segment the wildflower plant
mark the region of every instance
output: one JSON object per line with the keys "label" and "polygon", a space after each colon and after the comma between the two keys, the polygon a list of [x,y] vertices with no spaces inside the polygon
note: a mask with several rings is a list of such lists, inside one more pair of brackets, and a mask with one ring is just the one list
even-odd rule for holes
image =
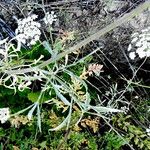
{"label": "wildflower plant", "polygon": [[[116,108],[108,108],[103,106],[97,105],[91,105],[91,99],[86,81],[84,81],[88,78],[82,78],[84,73],[78,76],[69,69],[69,66],[61,57],[62,51],[58,51],[55,47],[50,45],[47,40],[46,42],[42,41],[43,47],[45,47],[52,57],[48,60],[44,60],[44,56],[42,55],[37,59],[31,60],[29,61],[23,56],[19,54],[22,53],[21,44],[34,45],[39,39],[41,34],[40,29],[40,23],[34,20],[37,19],[37,15],[31,15],[24,19],[18,20],[18,27],[16,30],[16,37],[10,40],[6,39],[0,41],[1,48],[0,51],[1,56],[0,65],[1,78],[0,79],[0,84],[10,89],[13,89],[15,94],[16,90],[21,92],[27,89],[31,89],[31,86],[34,81],[37,80],[41,82],[41,90],[38,95],[35,99],[33,104],[26,108],[15,113],[10,115],[9,117],[13,117],[22,113],[28,110],[28,119],[31,120],[35,111],[36,111],[37,121],[38,127],[41,132],[41,109],[43,103],[48,104],[56,104],[59,102],[53,100],[55,99],[59,100],[65,108],[66,112],[68,113],[62,123],[56,127],[49,130],[58,130],[65,126],[69,127],[73,111],[73,106],[75,106],[80,110],[81,114],[76,123],[77,125],[81,120],[85,113],[94,114],[99,116],[103,116],[107,112],[124,112]],[[85,74],[91,76],[93,73],[98,76],[103,66],[98,64],[94,64],[89,66],[88,70]],[[45,14],[48,15],[48,19],[53,19],[48,23],[52,24],[56,17],[53,12],[51,15]],[[76,65],[81,62],[76,60],[70,67]],[[7,119],[0,116],[1,122],[4,123]],[[48,99],[42,99],[48,93]],[[14,39],[17,41],[17,45],[13,44]],[[63,75],[65,72],[67,80]]]}

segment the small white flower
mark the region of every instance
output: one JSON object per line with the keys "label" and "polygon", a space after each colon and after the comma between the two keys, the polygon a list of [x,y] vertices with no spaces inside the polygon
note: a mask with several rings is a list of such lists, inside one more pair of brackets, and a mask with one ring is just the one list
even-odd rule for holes
{"label": "small white flower", "polygon": [[148,32],[150,30],[147,28],[140,31],[144,32]]}
{"label": "small white flower", "polygon": [[136,95],[134,98],[137,99],[140,97]]}
{"label": "small white flower", "polygon": [[30,43],[29,45],[28,43],[28,47],[31,43],[31,45],[35,45],[36,43],[36,42],[33,38]]}
{"label": "small white flower", "polygon": [[141,41],[139,41],[134,45],[137,47],[143,46],[142,45]]}
{"label": "small white flower", "polygon": [[128,50],[129,52],[132,48],[132,45],[130,44],[129,43]]}
{"label": "small white flower", "polygon": [[34,14],[30,16],[32,17],[31,18],[34,20],[38,18],[38,16]]}
{"label": "small white flower", "polygon": [[147,130],[146,128],[146,132],[150,132],[150,131],[149,127]]}
{"label": "small white flower", "polygon": [[135,53],[136,52],[130,52],[129,55],[130,59],[134,60],[136,56]]}
{"label": "small white flower", "polygon": [[39,36],[37,35],[35,35],[34,40],[37,41],[39,40]]}
{"label": "small white flower", "polygon": [[123,107],[121,107],[121,111],[122,109],[125,113],[126,114],[129,110],[129,108],[125,106]]}
{"label": "small white flower", "polygon": [[9,108],[0,108],[0,119],[1,123],[5,123],[9,118],[10,116]]}
{"label": "small white flower", "polygon": [[147,128],[146,131],[148,136],[150,136],[150,128]]}
{"label": "small white flower", "polygon": [[131,37],[136,37],[140,34],[137,32],[136,32],[132,34]]}
{"label": "small white flower", "polygon": [[51,14],[48,12],[46,13],[44,18],[43,19],[44,23],[47,24],[52,25],[53,22],[57,20],[56,17],[58,16],[54,15],[54,12],[52,10]]}
{"label": "small white flower", "polygon": [[137,37],[134,37],[132,41],[131,42],[131,43],[135,43],[138,39]]}
{"label": "small white flower", "polygon": [[26,35],[24,34],[20,34],[16,36],[16,39],[20,42],[24,44],[26,43]]}
{"label": "small white flower", "polygon": [[146,38],[148,42],[149,41],[150,41],[150,36]]}
{"label": "small white flower", "polygon": [[141,47],[137,49],[136,52],[140,58],[144,58],[146,55],[146,54],[143,48]]}

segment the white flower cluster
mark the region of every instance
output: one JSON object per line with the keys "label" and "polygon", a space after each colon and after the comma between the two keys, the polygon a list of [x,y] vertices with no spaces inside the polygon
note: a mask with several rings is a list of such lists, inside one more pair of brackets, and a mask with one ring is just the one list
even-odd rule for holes
{"label": "white flower cluster", "polygon": [[[128,50],[129,51],[130,51],[129,55],[130,59],[134,60],[137,54],[140,58],[149,57],[150,57],[150,26],[145,29],[141,30],[141,33],[135,32],[137,33],[132,34],[131,38],[132,36],[132,40],[130,45],[129,43]],[[131,51],[134,47],[135,51]]]}
{"label": "white flower cluster", "polygon": [[47,24],[52,25],[53,22],[57,20],[56,17],[57,17],[54,13],[54,11],[51,11],[51,15],[49,12],[46,13],[44,18],[43,19],[44,22],[47,26]]}
{"label": "white flower cluster", "polygon": [[33,15],[26,17],[28,18],[20,19],[18,21],[18,27],[15,32],[17,36],[16,35],[17,40],[24,44],[27,44],[28,46],[33,45],[39,40],[41,33],[40,29],[39,29],[41,26],[41,24],[34,20],[37,19],[38,16],[34,14]]}
{"label": "white flower cluster", "polygon": [[10,116],[9,108],[0,108],[0,119],[1,123],[5,123],[9,118]]}

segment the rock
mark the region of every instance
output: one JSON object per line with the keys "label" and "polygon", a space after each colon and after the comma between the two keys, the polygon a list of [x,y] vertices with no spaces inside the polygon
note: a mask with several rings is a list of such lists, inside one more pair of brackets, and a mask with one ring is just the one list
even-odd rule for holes
{"label": "rock", "polygon": [[113,12],[117,11],[124,7],[126,4],[127,6],[127,2],[114,0],[110,2],[106,2],[105,10],[110,13]]}

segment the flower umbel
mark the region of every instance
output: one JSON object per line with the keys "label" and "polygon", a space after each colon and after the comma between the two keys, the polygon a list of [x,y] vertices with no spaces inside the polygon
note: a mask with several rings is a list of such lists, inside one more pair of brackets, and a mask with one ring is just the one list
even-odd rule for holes
{"label": "flower umbel", "polygon": [[129,57],[134,60],[135,56],[136,58],[136,53],[140,58],[149,57],[150,57],[150,26],[145,29],[141,30],[141,33],[137,32],[131,35],[133,36],[131,36],[132,38],[131,44],[129,44],[128,49],[128,51],[134,50],[135,49],[134,53],[133,51],[129,53]]}
{"label": "flower umbel", "polygon": [[43,19],[44,22],[47,26],[47,24],[52,25],[53,22],[57,20],[56,17],[57,17],[54,13],[54,11],[51,11],[51,13],[48,12],[46,13],[44,18]]}
{"label": "flower umbel", "polygon": [[18,21],[18,27],[15,32],[16,32],[17,37],[16,35],[17,40],[24,44],[27,44],[29,47],[29,45],[33,45],[39,40],[41,33],[41,32],[39,28],[41,27],[40,23],[39,23],[36,21],[34,20],[37,19],[37,15],[33,14],[33,15],[26,17],[28,18],[20,19]]}

